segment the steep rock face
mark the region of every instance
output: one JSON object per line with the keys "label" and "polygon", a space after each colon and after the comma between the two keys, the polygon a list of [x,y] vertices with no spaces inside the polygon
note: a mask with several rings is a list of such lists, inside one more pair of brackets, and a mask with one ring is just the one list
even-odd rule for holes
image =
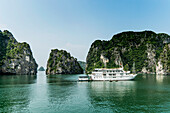
{"label": "steep rock face", "polygon": [[170,44],[166,44],[164,47],[164,48],[161,54],[160,55],[159,60],[158,58],[158,62],[156,66],[156,73],[160,74],[164,73],[165,74],[170,74]]}
{"label": "steep rock face", "polygon": [[22,43],[17,42],[17,41],[9,31],[6,30],[3,32],[0,31],[0,74],[14,74],[31,75],[35,75],[37,72],[37,68],[38,66],[35,60],[32,55],[32,53],[30,47],[26,42]]}
{"label": "steep rock face", "polygon": [[96,40],[91,46],[86,59],[87,66],[86,69],[86,73],[91,73],[91,71],[95,68],[105,68],[103,67],[109,68],[113,68],[123,66],[125,70],[129,70],[132,71],[133,63],[135,63],[135,66],[136,72],[149,73],[153,73],[166,74],[170,73],[169,68],[170,70],[169,63],[169,50],[170,36],[166,34],[163,33],[157,34],[151,31],[135,32],[130,31],[128,32],[124,32],[113,36],[111,40],[107,41]]}
{"label": "steep rock face", "polygon": [[50,56],[47,63],[47,67],[46,74],[48,75],[63,74],[82,74],[83,72],[83,70],[77,61],[77,59],[73,58],[70,54],[69,52],[68,54],[65,50],[61,50],[55,49],[56,50],[51,50]]}

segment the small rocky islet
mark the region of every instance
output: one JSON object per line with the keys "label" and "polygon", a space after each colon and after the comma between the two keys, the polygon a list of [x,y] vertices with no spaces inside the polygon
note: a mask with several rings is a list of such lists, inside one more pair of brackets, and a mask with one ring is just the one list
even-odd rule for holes
{"label": "small rocky islet", "polygon": [[37,70],[40,71],[45,71],[44,67],[42,66]]}

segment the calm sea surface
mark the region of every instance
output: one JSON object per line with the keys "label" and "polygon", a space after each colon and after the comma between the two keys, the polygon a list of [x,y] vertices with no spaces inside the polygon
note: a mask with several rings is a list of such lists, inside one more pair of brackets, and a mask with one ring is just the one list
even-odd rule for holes
{"label": "calm sea surface", "polygon": [[66,75],[46,76],[43,72],[39,72],[37,76],[15,75],[17,76],[0,76],[0,112],[10,112],[37,113],[98,113],[127,112],[149,112],[153,113],[158,112],[170,112],[170,76],[143,75],[138,75],[134,81],[126,81],[110,82],[106,81],[98,82],[77,82],[78,76],[80,75]]}

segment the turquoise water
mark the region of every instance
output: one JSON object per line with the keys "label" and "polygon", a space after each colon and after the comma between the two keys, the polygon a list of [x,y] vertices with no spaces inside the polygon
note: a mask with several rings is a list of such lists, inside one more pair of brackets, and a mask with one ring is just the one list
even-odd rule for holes
{"label": "turquoise water", "polygon": [[68,75],[46,76],[43,72],[39,72],[37,76],[28,76],[24,75],[10,76],[0,76],[0,112],[10,112],[39,113],[98,113],[126,112],[152,112],[170,112],[170,76],[141,75],[138,75],[134,81],[126,81],[110,82],[106,81],[100,82],[77,82],[78,76],[80,75]]}

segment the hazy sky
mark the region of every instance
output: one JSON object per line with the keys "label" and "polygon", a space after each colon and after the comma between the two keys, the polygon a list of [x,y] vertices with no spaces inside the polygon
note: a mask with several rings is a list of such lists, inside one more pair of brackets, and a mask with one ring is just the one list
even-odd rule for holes
{"label": "hazy sky", "polygon": [[46,66],[47,61],[49,54],[51,50],[56,48],[60,49],[64,49],[71,53],[71,55],[75,57],[79,60],[85,61],[88,51],[93,41],[97,39],[106,40],[110,40],[113,35],[120,32],[125,31],[131,31],[152,30],[158,33],[162,32],[170,34],[170,0],[0,0],[0,29],[2,30],[6,29],[10,31],[19,42],[26,42],[30,44],[34,56],[39,66]]}

